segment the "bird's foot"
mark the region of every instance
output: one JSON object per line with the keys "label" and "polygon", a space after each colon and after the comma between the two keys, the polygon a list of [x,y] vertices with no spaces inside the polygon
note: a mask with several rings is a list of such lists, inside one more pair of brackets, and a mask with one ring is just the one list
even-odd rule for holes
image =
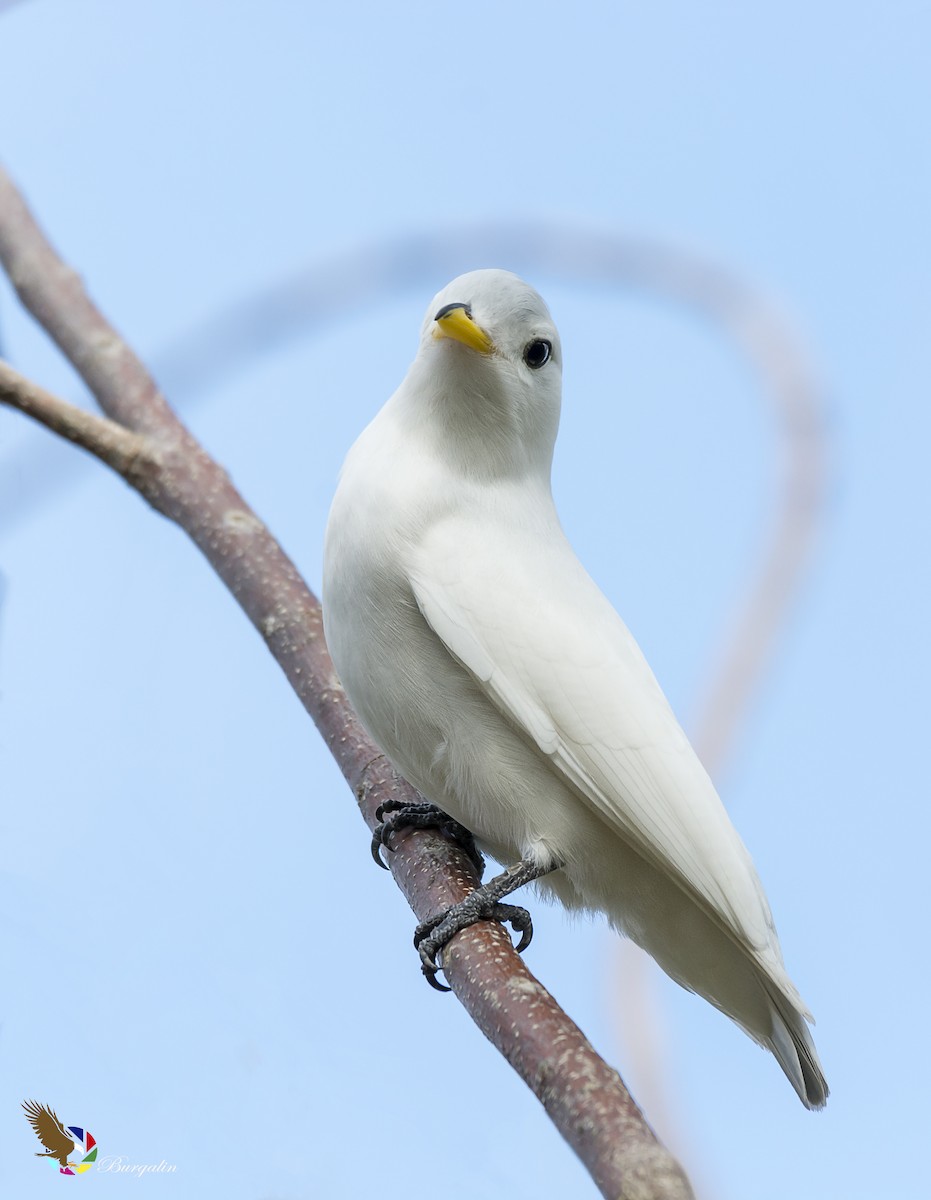
{"label": "bird's foot", "polygon": [[518,888],[558,868],[559,864],[544,867],[526,860],[521,860],[483,886],[478,888],[462,901],[444,912],[420,924],[414,933],[414,944],[420,955],[423,973],[430,985],[438,991],[452,990],[436,980],[443,963],[437,961],[438,954],[457,933],[480,921],[490,920],[510,924],[513,929],[521,935],[516,950],[521,954],[529,945],[534,933],[530,914],[525,908],[500,902],[502,898]]}
{"label": "bird's foot", "polygon": [[389,800],[377,808],[375,816],[378,823],[373,833],[372,844],[372,854],[376,864],[388,870],[380,852],[382,847],[389,851],[393,850],[390,837],[399,829],[438,829],[464,852],[475,866],[480,879],[484,870],[484,859],[477,847],[472,833],[436,806],[430,803],[406,804],[400,801]]}

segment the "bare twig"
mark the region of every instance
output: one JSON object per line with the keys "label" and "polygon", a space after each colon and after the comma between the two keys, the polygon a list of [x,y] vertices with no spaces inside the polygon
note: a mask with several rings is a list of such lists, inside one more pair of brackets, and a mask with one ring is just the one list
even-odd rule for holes
{"label": "bare twig", "polygon": [[[320,607],[293,565],[220,468],[181,424],[136,356],[92,304],[78,278],[53,251],[9,178],[0,171],[0,257],[24,304],[74,364],[111,420],[99,419],[42,391],[10,370],[3,372],[0,399],[97,455],[193,538],[256,626],[325,739],[357,797],[370,828],[379,802],[417,795],[393,772],[359,725],[338,682],[324,642]],[[600,1059],[579,1030],[526,969],[500,926],[487,922],[463,932],[443,955],[447,979],[478,1025],[530,1086],[604,1194],[618,1200],[684,1200],[692,1194],[682,1171],[652,1133],[618,1075]],[[462,854],[436,834],[427,832],[398,837],[390,869],[421,920],[461,899],[476,886],[477,878]]]}
{"label": "bare twig", "polygon": [[24,200],[7,174],[0,169],[0,259],[24,307],[28,310],[76,368],[106,414],[132,431],[162,434],[181,431],[179,425],[141,362],[95,307],[84,289],[80,276],[63,262],[39,229]]}
{"label": "bare twig", "polygon": [[144,443],[142,438],[126,430],[122,425],[88,412],[48,392],[21,375],[4,362],[0,360],[0,401],[28,415],[60,436],[89,451],[120,474],[127,477],[132,471],[134,462],[143,455]]}

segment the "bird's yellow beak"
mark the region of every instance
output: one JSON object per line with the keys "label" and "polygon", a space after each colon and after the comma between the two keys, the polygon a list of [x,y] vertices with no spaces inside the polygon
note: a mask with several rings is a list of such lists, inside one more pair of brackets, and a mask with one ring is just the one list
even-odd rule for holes
{"label": "bird's yellow beak", "polygon": [[464,303],[455,302],[442,307],[435,316],[434,338],[451,338],[483,354],[490,354],[494,349],[494,344],[488,335],[472,318],[470,306]]}

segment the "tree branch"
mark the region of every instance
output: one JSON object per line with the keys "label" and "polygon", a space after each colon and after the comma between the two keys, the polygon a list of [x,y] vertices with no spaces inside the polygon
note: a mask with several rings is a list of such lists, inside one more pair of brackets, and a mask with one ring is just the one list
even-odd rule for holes
{"label": "tree branch", "polygon": [[[372,829],[377,805],[387,800],[420,798],[393,770],[359,724],[338,681],[324,641],[320,605],[271,534],[243,500],[227,476],[182,425],[137,357],[94,306],[77,276],[52,249],[11,180],[0,169],[0,258],[22,301],[81,374],[110,420],[92,415],[49,394],[4,365],[0,374],[0,399],[99,457],[195,541],[257,628],[331,750]],[[624,1085],[518,957],[501,925],[486,922],[462,932],[443,953],[446,978],[475,1021],[540,1099],[554,1123],[585,1164],[603,1195],[614,1200],[687,1200],[692,1194],[682,1170],[656,1139]],[[435,832],[399,834],[388,863],[418,918],[424,919],[464,898],[479,882],[467,858]]]}
{"label": "tree branch", "polygon": [[117,423],[88,412],[55,396],[21,375],[0,359],[0,402],[19,410],[61,437],[86,449],[126,478],[132,473],[135,461],[142,456],[146,447],[143,439]]}
{"label": "tree branch", "polygon": [[153,432],[171,422],[169,407],[143,365],[91,301],[78,274],[63,262],[40,229],[10,176],[0,167],[0,260],[22,303],[82,376],[105,413],[131,430]]}

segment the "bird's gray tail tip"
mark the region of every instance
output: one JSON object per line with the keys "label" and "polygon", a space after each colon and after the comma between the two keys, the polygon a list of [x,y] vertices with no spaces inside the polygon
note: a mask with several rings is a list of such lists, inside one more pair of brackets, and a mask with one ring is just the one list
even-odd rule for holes
{"label": "bird's gray tail tip", "polygon": [[829,1088],[805,1018],[797,1010],[777,1001],[773,1021],[771,1049],[805,1107],[811,1110],[823,1109],[829,1095]]}

